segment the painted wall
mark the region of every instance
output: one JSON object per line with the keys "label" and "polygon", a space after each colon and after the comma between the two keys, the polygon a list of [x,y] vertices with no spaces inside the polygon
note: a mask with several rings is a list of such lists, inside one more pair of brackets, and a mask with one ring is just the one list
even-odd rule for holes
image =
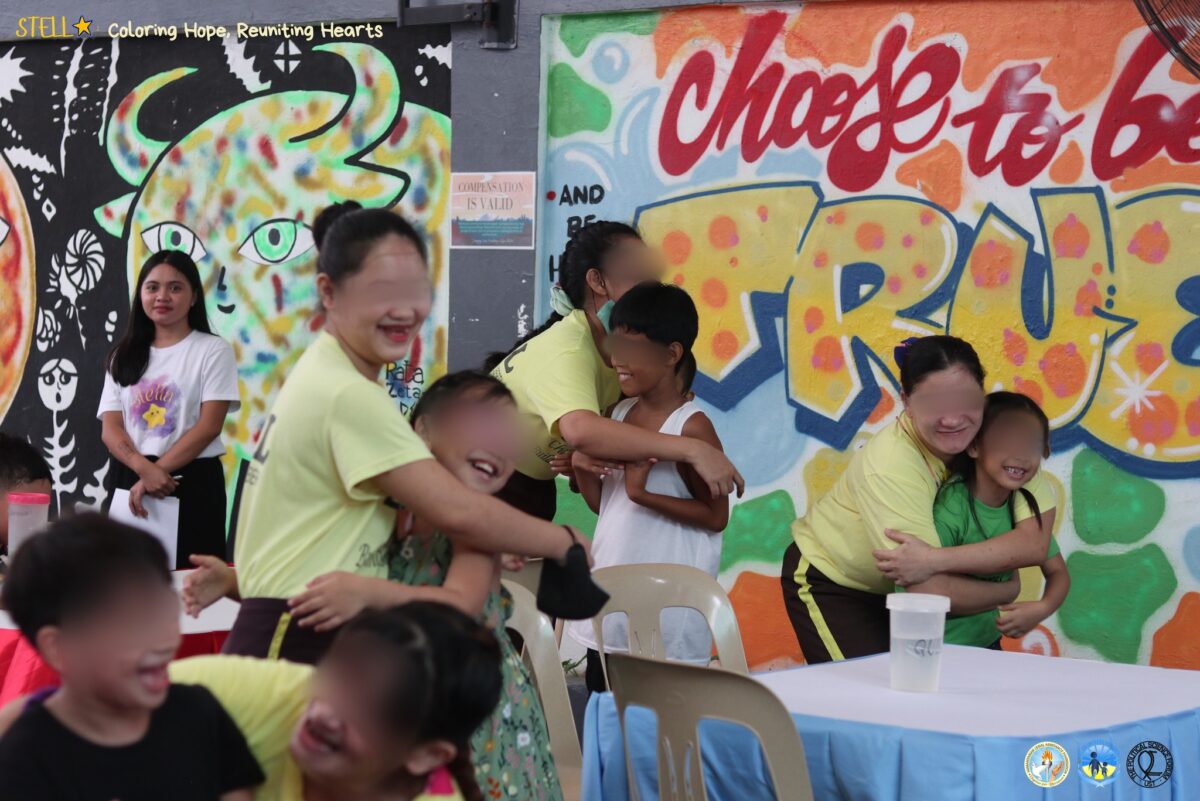
{"label": "painted wall", "polygon": [[[555,258],[571,229],[592,218],[635,218],[647,239],[664,251],[673,279],[691,292],[701,310],[698,393],[750,486],[727,531],[721,577],[732,592],[752,664],[763,667],[801,660],[781,605],[777,570],[792,520],[832,485],[857,445],[896,416],[899,404],[892,348],[909,335],[948,331],[974,342],[989,372],[989,388],[1010,388],[1038,399],[1054,422],[1054,454],[1047,465],[1060,482],[1059,538],[1073,577],[1072,594],[1056,616],[1009,649],[1200,668],[1200,398],[1200,274],[1192,257],[1200,245],[1200,150],[1196,146],[1200,85],[1176,67],[1125,0],[1033,0],[1021,3],[951,2],[779,4],[553,18],[544,26],[544,194],[537,319],[544,318]],[[587,521],[578,499],[566,494],[566,519]],[[1040,574],[1025,571],[1023,598],[1040,593]]]}
{"label": "painted wall", "polygon": [[448,177],[450,154],[450,29],[398,30],[392,25],[370,25],[353,34],[272,36],[244,39],[94,38],[0,44],[0,426],[24,434],[41,447],[53,467],[58,508],[101,501],[108,460],[95,418],[105,355],[124,325],[137,272],[147,255],[165,246],[189,251],[202,270],[213,330],[233,343],[238,360],[243,408],[226,422],[227,474],[232,481],[237,460],[247,455],[282,378],[320,327],[310,224],[318,211],[334,200],[355,199],[367,206],[395,206],[429,232],[437,302],[408,363],[390,366],[387,382],[401,407],[412,404],[423,385],[445,369],[448,271]]}

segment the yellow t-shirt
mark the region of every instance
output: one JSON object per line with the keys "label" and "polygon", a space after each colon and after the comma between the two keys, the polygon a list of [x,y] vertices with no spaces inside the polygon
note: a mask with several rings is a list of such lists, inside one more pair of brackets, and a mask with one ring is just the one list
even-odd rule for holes
{"label": "yellow t-shirt", "polygon": [[516,350],[495,368],[492,375],[505,383],[513,394],[526,425],[529,449],[517,467],[519,472],[536,479],[553,479],[549,463],[555,456],[569,449],[558,431],[558,421],[569,412],[585,410],[601,414],[620,398],[620,388],[615,374],[595,345],[585,312],[577,310]]}
{"label": "yellow t-shirt", "polygon": [[[271,661],[232,656],[203,656],[172,662],[168,668],[172,682],[205,686],[217,698],[241,730],[266,777],[265,782],[256,789],[255,801],[303,801],[303,784],[301,774],[289,751],[289,743],[294,729],[309,702],[309,689],[314,669],[310,666],[276,660]],[[413,801],[463,801],[456,785],[450,794],[422,794]]]}
{"label": "yellow t-shirt", "polygon": [[394,529],[396,515],[387,498],[369,479],[398,467],[433,457],[382,385],[360,374],[334,337],[323,331],[294,366],[275,402],[248,469],[239,513],[235,553],[241,596],[283,598],[298,594],[312,578],[338,569],[374,577],[386,577],[386,545]]}
{"label": "yellow t-shirt", "polygon": [[[933,520],[933,505],[940,485],[947,477],[946,465],[923,446],[905,415],[877,434],[860,450],[854,454],[845,472],[826,496],[811,502],[807,515],[793,523],[792,534],[802,556],[832,581],[845,587],[882,594],[893,591],[894,584],[878,571],[871,551],[896,545],[883,534],[887,528],[908,533],[935,547],[942,545]],[[1056,508],[1055,490],[1040,471],[1026,484],[1043,512]],[[1024,500],[1017,498],[1014,518],[1019,522],[1034,515]]]}

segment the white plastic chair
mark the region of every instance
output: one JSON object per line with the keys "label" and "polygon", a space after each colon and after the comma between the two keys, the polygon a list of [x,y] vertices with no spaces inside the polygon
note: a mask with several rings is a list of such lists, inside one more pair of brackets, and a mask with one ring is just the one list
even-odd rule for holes
{"label": "white plastic chair", "polygon": [[748,675],[747,662],[739,628],[728,596],[718,582],[704,571],[688,566],[672,564],[636,564],[604,568],[593,571],[594,581],[610,594],[610,599],[592,622],[597,649],[604,654],[603,621],[608,615],[623,612],[628,616],[629,653],[651,659],[666,660],[661,631],[661,614],[664,609],[680,607],[694,609],[703,615],[712,633],[721,669]]}
{"label": "white plastic chair", "polygon": [[813,801],[813,795],[803,744],[790,715],[773,692],[747,676],[680,663],[662,662],[621,654],[610,654],[608,669],[623,735],[631,801],[640,801],[626,722],[627,709],[631,706],[653,709],[657,718],[656,756],[658,779],[658,795],[661,801],[707,801],[708,797],[704,783],[699,725],[702,719],[715,719],[743,725],[757,736],[765,758],[767,769],[778,801]]}
{"label": "white plastic chair", "polygon": [[573,801],[580,797],[581,786],[582,754],[570,702],[563,668],[553,627],[548,616],[537,609],[535,596],[526,588],[506,578],[502,583],[513,597],[513,611],[506,625],[521,636],[524,642],[524,657],[531,670],[546,718],[554,761],[566,800]]}

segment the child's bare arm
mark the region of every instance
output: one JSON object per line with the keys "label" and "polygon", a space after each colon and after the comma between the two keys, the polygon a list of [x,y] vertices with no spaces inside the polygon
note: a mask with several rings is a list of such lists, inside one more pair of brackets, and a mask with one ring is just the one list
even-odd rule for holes
{"label": "child's bare arm", "polygon": [[[631,500],[681,523],[714,532],[721,532],[727,527],[729,518],[729,496],[713,496],[708,486],[690,465],[679,463],[678,469],[692,496],[688,499],[672,497],[646,492],[645,485],[650,465],[627,466],[626,477],[626,488]],[[682,435],[702,440],[721,451],[722,445],[710,420],[704,414],[694,414],[684,425]]]}
{"label": "child's bare arm", "polygon": [[999,608],[1003,614],[997,624],[999,631],[1009,637],[1020,638],[1026,634],[1055,612],[1064,602],[1070,587],[1070,578],[1065,562],[1060,553],[1044,562],[1041,567],[1045,582],[1042,598],[1036,601],[1007,604]]}
{"label": "child's bare arm", "polygon": [[[599,475],[587,469],[576,469],[573,474],[579,491],[592,511],[598,515],[600,506],[602,481]],[[584,459],[589,458],[577,451],[573,453],[572,459]]]}

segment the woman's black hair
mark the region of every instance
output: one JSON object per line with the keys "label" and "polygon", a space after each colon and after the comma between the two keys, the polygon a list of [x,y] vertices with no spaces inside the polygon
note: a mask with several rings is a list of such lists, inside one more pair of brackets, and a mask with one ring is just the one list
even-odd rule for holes
{"label": "woman's black hair", "polygon": [[107,357],[106,367],[119,386],[131,386],[141,379],[149,363],[150,351],[155,335],[155,326],[142,307],[141,292],[144,284],[151,271],[160,264],[167,264],[180,272],[188,282],[195,297],[187,316],[188,325],[194,331],[211,334],[206,308],[204,289],[196,264],[189,255],[178,250],[162,250],[153,254],[143,263],[132,297],[131,308],[124,332]]}
{"label": "woman's black hair", "polygon": [[[624,223],[602,220],[593,222],[579,228],[570,238],[558,262],[559,284],[576,308],[583,308],[588,290],[586,279],[588,272],[594,268],[602,271],[605,258],[610,250],[623,239],[629,238],[640,239],[640,235],[634,227]],[[490,372],[512,352],[563,318],[556,312],[552,312],[544,323],[517,340],[507,351],[490,353],[484,362],[484,369]]]}
{"label": "woman's black hair", "polygon": [[978,356],[971,344],[959,338],[946,335],[935,335],[905,340],[894,352],[894,358],[900,370],[900,382],[905,395],[911,395],[916,388],[929,374],[954,367],[966,370],[982,388],[985,372]]}
{"label": "woman's black hair", "polygon": [[410,412],[410,423],[415,425],[420,418],[434,413],[448,403],[472,392],[478,393],[478,400],[506,400],[515,402],[512,394],[508,387],[499,380],[486,373],[472,370],[464,370],[442,376],[423,391],[421,396]]}
{"label": "woman's black hair", "polygon": [[380,711],[393,729],[420,742],[443,739],[455,745],[459,755],[448,765],[465,801],[482,801],[483,796],[475,781],[469,739],[495,709],[500,699],[502,681],[500,646],[491,631],[455,607],[435,602],[416,601],[388,609],[365,611],[347,623],[339,633],[327,659],[347,650],[351,659],[363,654],[394,661],[394,669],[388,671],[391,682]]}
{"label": "woman's black hair", "polygon": [[379,208],[364,208],[354,200],[331,204],[318,213],[313,223],[313,237],[318,250],[317,273],[326,275],[336,284],[359,271],[367,254],[377,241],[392,234],[407,240],[416,248],[423,262],[428,262],[426,243],[419,232],[404,218],[390,210]]}
{"label": "woman's black hair", "polygon": [[[974,443],[981,442],[989,427],[1003,415],[1016,412],[1028,414],[1036,418],[1040,423],[1043,441],[1042,457],[1050,456],[1050,426],[1048,418],[1036,401],[1022,394],[1005,391],[999,391],[988,394],[980,427]],[[955,455],[948,464],[950,479],[943,485],[943,489],[956,481],[964,482],[969,488],[973,486],[976,473],[976,461],[966,452]],[[1041,526],[1042,522],[1040,507],[1034,495],[1023,486],[1015,492],[1010,494],[1008,500],[1009,511],[1015,522],[1015,500],[1018,493],[1023,497]],[[971,495],[970,511],[977,528],[983,530],[976,511],[974,496]]]}

